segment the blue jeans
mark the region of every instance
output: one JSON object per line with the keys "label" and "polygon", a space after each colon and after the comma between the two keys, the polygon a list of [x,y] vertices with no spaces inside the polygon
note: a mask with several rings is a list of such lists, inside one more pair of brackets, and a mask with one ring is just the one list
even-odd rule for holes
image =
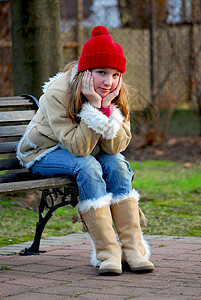
{"label": "blue jeans", "polygon": [[103,152],[96,158],[91,155],[79,157],[73,155],[66,149],[58,149],[49,153],[39,161],[35,162],[31,168],[30,168],[33,174],[40,174],[43,178],[49,177],[70,175],[74,176],[78,184],[80,200],[82,201],[89,200],[96,200],[101,197],[106,195],[108,193],[112,193],[114,197],[127,194],[132,190],[131,182],[132,182],[133,173],[130,168],[129,164],[121,154],[110,155],[104,152]]}

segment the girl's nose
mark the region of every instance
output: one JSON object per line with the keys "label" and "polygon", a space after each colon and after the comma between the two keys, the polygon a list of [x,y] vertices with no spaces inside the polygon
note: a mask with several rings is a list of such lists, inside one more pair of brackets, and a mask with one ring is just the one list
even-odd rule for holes
{"label": "girl's nose", "polygon": [[104,79],[104,84],[108,86],[110,86],[112,82],[112,76],[108,75],[106,75]]}

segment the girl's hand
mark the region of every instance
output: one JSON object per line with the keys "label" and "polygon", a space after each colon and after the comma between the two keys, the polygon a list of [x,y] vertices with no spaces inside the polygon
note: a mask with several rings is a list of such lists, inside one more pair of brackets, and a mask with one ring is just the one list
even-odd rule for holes
{"label": "girl's hand", "polygon": [[100,95],[94,90],[93,78],[90,71],[87,70],[84,74],[82,81],[82,84],[81,91],[87,99],[91,105],[97,108],[101,108],[101,103],[102,99]]}
{"label": "girl's hand", "polygon": [[110,93],[105,97],[102,100],[102,106],[105,107],[109,107],[113,99],[119,95],[119,93],[122,83],[122,76],[120,75],[119,81],[117,87]]}

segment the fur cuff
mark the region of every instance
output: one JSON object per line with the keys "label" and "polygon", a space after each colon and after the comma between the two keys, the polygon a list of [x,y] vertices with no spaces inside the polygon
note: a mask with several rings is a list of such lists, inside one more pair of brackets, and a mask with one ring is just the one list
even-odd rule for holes
{"label": "fur cuff", "polygon": [[97,199],[91,199],[84,201],[78,203],[78,210],[82,213],[89,211],[92,208],[97,209],[107,205],[110,205],[112,198],[112,193],[109,193],[104,196]]}
{"label": "fur cuff", "polygon": [[103,138],[107,140],[112,139],[116,137],[118,132],[120,128],[123,123],[124,119],[124,117],[120,110],[117,106],[114,105],[113,107],[113,111],[109,119],[108,128],[107,126],[107,131],[104,132],[103,137]]}
{"label": "fur cuff", "polygon": [[109,118],[96,108],[92,106],[89,102],[87,102],[83,104],[81,111],[78,116],[80,117],[82,121],[86,123],[89,128],[93,129],[97,133],[102,135],[103,139],[113,139],[116,137],[119,130],[124,120],[124,117],[121,112],[119,108],[115,106],[113,106],[113,111],[110,117]]}
{"label": "fur cuff", "polygon": [[96,133],[103,135],[106,130],[107,130],[109,121],[108,117],[101,112],[96,108],[92,106],[89,102],[85,102],[87,103],[84,103],[80,112],[78,116],[80,117],[83,122],[87,124],[88,127],[94,130],[95,130]]}

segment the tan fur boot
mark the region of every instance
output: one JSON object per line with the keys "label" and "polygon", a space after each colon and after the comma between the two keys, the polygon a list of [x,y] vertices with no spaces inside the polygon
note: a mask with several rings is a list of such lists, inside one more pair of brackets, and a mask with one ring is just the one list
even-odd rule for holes
{"label": "tan fur boot", "polygon": [[113,219],[120,241],[122,244],[123,258],[133,272],[149,272],[154,270],[154,265],[147,260],[147,250],[145,247],[145,242],[142,237],[142,234],[140,225],[139,214],[138,201],[134,198],[126,198],[128,199],[118,201],[111,205],[111,210]]}
{"label": "tan fur boot", "polygon": [[[94,201],[90,200],[85,202],[79,206],[79,211],[81,216],[84,221],[95,246],[96,253],[97,259],[101,261],[99,269],[99,275],[119,275],[122,273],[121,264],[121,248],[117,240],[115,232],[112,226],[112,218],[109,203],[109,201],[103,201],[103,205],[99,204],[99,207],[96,206],[98,200]],[[88,201],[91,201],[90,205],[87,204]]]}

